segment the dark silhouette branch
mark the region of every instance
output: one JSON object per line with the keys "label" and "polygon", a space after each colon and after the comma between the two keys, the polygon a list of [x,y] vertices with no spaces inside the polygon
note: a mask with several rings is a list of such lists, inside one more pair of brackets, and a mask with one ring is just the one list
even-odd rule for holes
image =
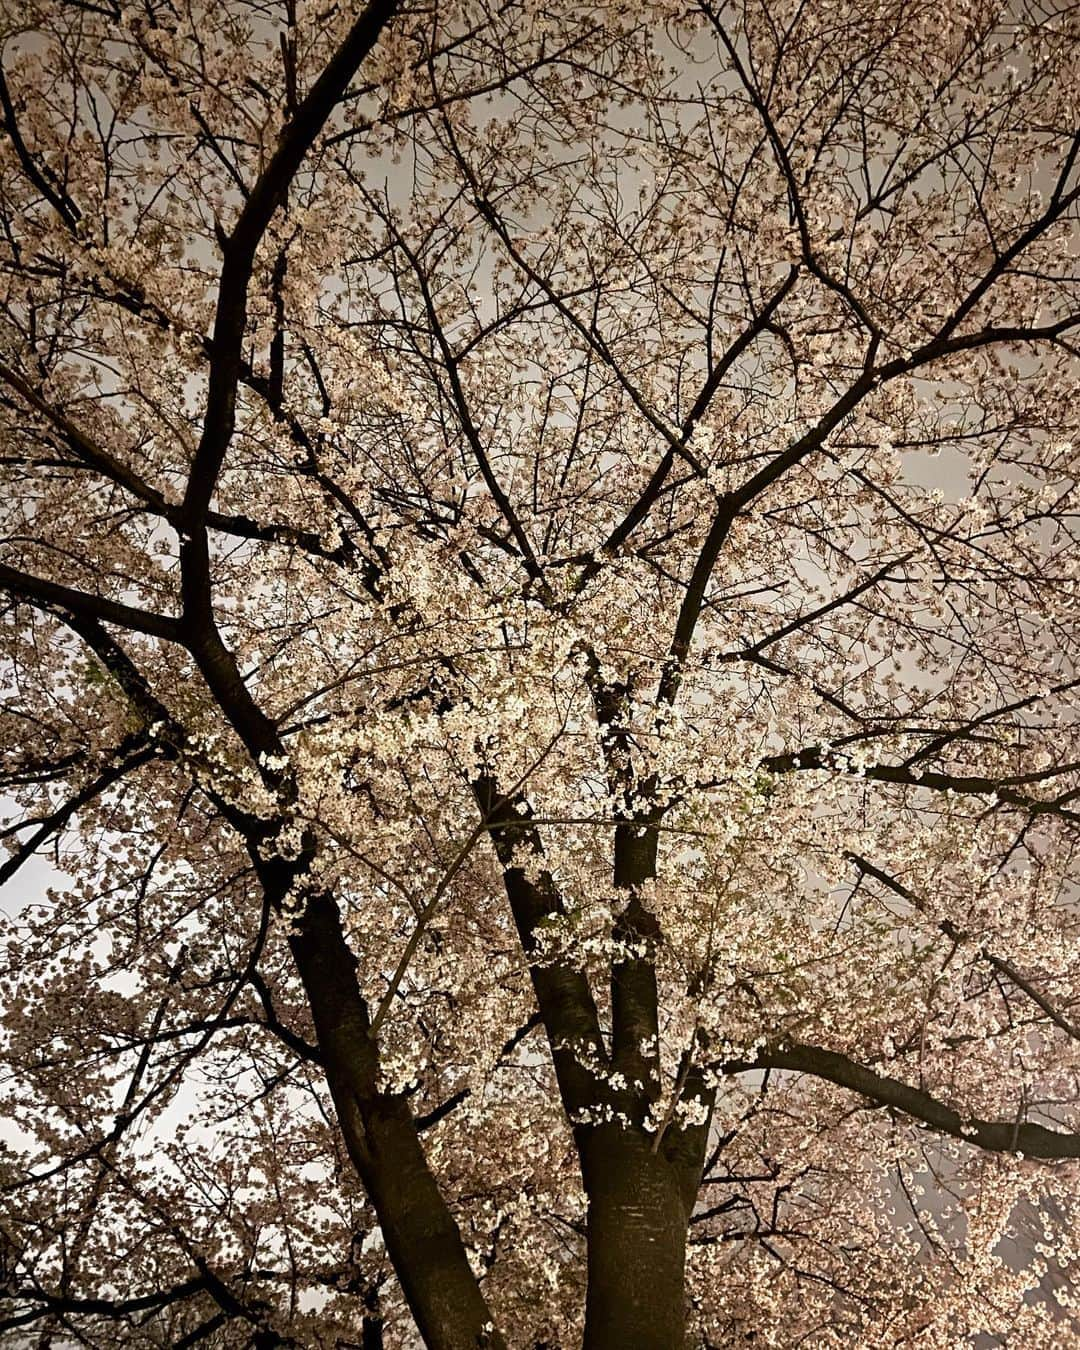
{"label": "dark silhouette branch", "polygon": [[880,1107],[895,1109],[939,1132],[990,1151],[1006,1152],[1047,1159],[1080,1158],[1080,1135],[1052,1130],[1036,1123],[1024,1121],[997,1121],[966,1117],[926,1092],[874,1071],[839,1053],[807,1045],[790,1043],[764,1052],[749,1061],[733,1061],[722,1065],[726,1073],[734,1074],[763,1069],[781,1069],[810,1074],[857,1092]]}
{"label": "dark silhouette branch", "polygon": [[202,526],[234,427],[236,391],[241,369],[241,348],[247,312],[247,295],[256,251],[271,219],[283,201],[301,164],[361,64],[398,8],[394,0],[372,0],[356,19],[350,31],[282,131],[276,149],[248,195],[231,235],[223,243],[223,258],[213,336],[213,353],[202,436],[196,451],[183,504],[184,519],[192,529]]}
{"label": "dark silhouette branch", "polygon": [[102,598],[28,574],[6,564],[0,562],[0,586],[14,596],[42,610],[65,612],[78,617],[115,625],[132,631],[162,638],[170,642],[181,643],[183,638],[180,622],[176,619],[123,603]]}

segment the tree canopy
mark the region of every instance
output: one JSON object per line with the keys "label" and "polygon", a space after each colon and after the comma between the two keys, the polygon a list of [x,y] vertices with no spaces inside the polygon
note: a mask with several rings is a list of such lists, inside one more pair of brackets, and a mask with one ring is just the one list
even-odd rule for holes
{"label": "tree canopy", "polygon": [[[369,0],[7,0],[0,10],[0,781],[7,909],[1,952],[0,1326],[12,1345],[626,1348],[964,1346],[982,1332],[1027,1349],[1080,1336],[1071,1290],[1080,1271],[1080,951],[1075,868],[1078,828],[1080,14],[1055,0],[747,0],[729,5]],[[43,855],[56,873],[43,895],[28,864]]]}

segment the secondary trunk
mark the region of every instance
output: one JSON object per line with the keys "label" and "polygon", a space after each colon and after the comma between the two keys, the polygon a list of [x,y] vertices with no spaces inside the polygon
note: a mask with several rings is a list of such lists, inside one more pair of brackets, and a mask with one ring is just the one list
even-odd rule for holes
{"label": "secondary trunk", "polygon": [[593,1129],[582,1160],[588,1199],[588,1277],[584,1347],[588,1350],[682,1350],[685,1336],[684,1268],[689,1213],[680,1170],[660,1153],[652,1152],[650,1138],[635,1130],[607,1124]]}
{"label": "secondary trunk", "polygon": [[311,898],[290,944],[309,999],[327,1076],[347,1148],[378,1217],[386,1248],[427,1350],[506,1350],[472,1271],[457,1227],[426,1160],[407,1102],[402,1095],[379,1090],[377,1049],[369,1033],[368,1011],[356,980],[355,961],[344,939],[336,905],[328,896]]}

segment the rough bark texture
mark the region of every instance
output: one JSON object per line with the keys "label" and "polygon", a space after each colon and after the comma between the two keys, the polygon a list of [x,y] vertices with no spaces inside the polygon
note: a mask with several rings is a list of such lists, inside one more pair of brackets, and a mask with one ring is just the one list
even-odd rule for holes
{"label": "rough bark texture", "polygon": [[684,1343],[684,1280],[685,1248],[689,1213],[681,1190],[678,1170],[638,1132],[607,1124],[592,1130],[582,1163],[589,1197],[588,1224],[588,1284],[584,1350],[680,1350]]}

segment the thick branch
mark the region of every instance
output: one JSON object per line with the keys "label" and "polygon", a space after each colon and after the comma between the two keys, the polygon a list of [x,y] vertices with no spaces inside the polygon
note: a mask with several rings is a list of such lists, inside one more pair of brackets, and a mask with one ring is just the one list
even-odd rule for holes
{"label": "thick branch", "polygon": [[1048,1159],[1080,1158],[1080,1135],[1055,1131],[1035,1123],[1022,1121],[990,1121],[966,1117],[927,1093],[858,1064],[843,1054],[807,1045],[793,1043],[776,1049],[763,1052],[753,1061],[730,1062],[723,1066],[726,1073],[741,1073],[764,1069],[781,1069],[807,1073],[855,1091],[882,1107],[894,1108],[940,1132],[991,1151],[1007,1152]]}
{"label": "thick branch", "polygon": [[522,800],[506,801],[491,776],[483,776],[474,783],[473,791],[488,826],[498,859],[502,866],[505,889],[527,959],[538,1006],[547,1033],[563,1102],[569,1116],[596,1102],[597,1082],[587,1060],[599,1066],[605,1059],[598,1014],[586,973],[563,958],[547,961],[540,952],[539,934],[545,921],[565,915],[565,907],[555,882],[545,868],[535,883],[515,860],[515,849],[535,858],[542,856],[542,846],[528,806]]}
{"label": "thick branch", "polygon": [[174,642],[182,642],[181,626],[176,619],[122,603],[87,594],[70,587],[39,578],[0,562],[0,587],[40,609],[62,611],[84,618],[111,624]]}
{"label": "thick branch", "polygon": [[767,757],[760,762],[765,772],[778,774],[796,771],[829,771],[847,773],[857,777],[951,794],[990,797],[1034,815],[1052,814],[1074,823],[1080,822],[1080,813],[1068,809],[1061,800],[1035,798],[1015,790],[1013,783],[1040,780],[1051,775],[1044,773],[1033,775],[1004,775],[994,778],[984,775],[922,770],[907,764],[899,765],[878,764],[855,767],[844,756],[815,745],[796,751]]}
{"label": "thick branch", "polygon": [[183,505],[186,519],[195,528],[203,523],[234,427],[236,394],[241,364],[241,349],[247,313],[247,294],[256,251],[273,215],[282,202],[301,164],[365,56],[370,52],[397,7],[395,0],[373,0],[362,13],[281,134],[277,148],[247,198],[231,236],[225,244],[213,337],[214,353],[211,368],[203,433],[195,456]]}

